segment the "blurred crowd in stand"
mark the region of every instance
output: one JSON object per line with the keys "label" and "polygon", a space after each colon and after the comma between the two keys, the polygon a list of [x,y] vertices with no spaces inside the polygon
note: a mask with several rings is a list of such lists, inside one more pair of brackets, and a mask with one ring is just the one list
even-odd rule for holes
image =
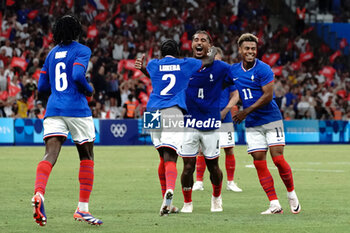
{"label": "blurred crowd in stand", "polygon": [[138,118],[142,115],[152,90],[150,80],[139,71],[133,68],[134,59],[146,53],[146,61],[160,56],[159,45],[162,40],[172,38],[179,42],[182,56],[191,56],[191,38],[197,29],[206,30],[211,34],[215,46],[222,48],[225,54],[224,60],[229,63],[239,62],[237,40],[241,33],[250,32],[256,35],[259,39],[258,57],[271,66],[275,74],[275,89],[276,99],[285,120],[298,119],[319,119],[350,120],[350,77],[349,70],[341,50],[333,51],[323,42],[318,47],[309,39],[314,29],[308,25],[303,25],[302,29],[292,28],[288,25],[272,25],[270,19],[271,15],[265,0],[218,0],[214,1],[194,0],[170,0],[166,1],[146,0],[97,1],[89,0],[60,0],[56,1],[42,0],[26,1],[3,1],[0,17],[0,117],[43,118],[48,96],[37,94],[37,84],[41,68],[50,49],[54,46],[51,29],[56,19],[65,14],[75,14],[82,23],[83,31],[80,42],[91,48],[92,54],[86,74],[89,81],[93,84],[95,91],[94,97],[88,99],[94,117],[104,119]]}

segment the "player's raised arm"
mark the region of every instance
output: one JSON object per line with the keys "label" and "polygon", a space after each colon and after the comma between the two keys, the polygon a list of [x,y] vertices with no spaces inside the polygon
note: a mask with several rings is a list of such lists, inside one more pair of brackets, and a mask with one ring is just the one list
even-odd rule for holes
{"label": "player's raised arm", "polygon": [[134,64],[134,68],[138,69],[145,75],[150,78],[150,77],[144,65],[144,62],[145,54],[142,54],[142,57],[136,59]]}
{"label": "player's raised arm", "polygon": [[208,52],[208,57],[203,58],[202,61],[202,66],[206,66],[210,65],[214,62],[215,56],[217,52],[217,48],[214,46],[212,46],[209,53]]}

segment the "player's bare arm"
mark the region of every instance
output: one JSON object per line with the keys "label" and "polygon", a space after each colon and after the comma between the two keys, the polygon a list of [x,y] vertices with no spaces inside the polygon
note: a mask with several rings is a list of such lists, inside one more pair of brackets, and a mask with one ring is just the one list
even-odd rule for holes
{"label": "player's bare arm", "polygon": [[150,78],[150,77],[144,65],[144,62],[145,54],[143,54],[142,57],[136,59],[134,65],[135,68],[139,70],[145,75]]}
{"label": "player's bare arm", "polygon": [[214,61],[216,53],[217,53],[217,48],[214,46],[213,45],[210,49],[210,50],[207,57],[204,57],[202,60],[202,65],[205,66],[211,65]]}
{"label": "player's bare arm", "polygon": [[224,109],[220,112],[221,116],[221,119],[224,119],[227,114],[233,107],[234,106],[236,105],[239,100],[239,95],[238,90],[236,90],[230,93],[230,99],[228,103]]}
{"label": "player's bare arm", "polygon": [[239,124],[240,123],[245,119],[248,114],[256,110],[257,109],[262,107],[270,102],[273,98],[273,94],[274,82],[271,82],[266,85],[262,87],[263,93],[263,95],[253,104],[249,107],[244,109],[244,110],[237,112],[233,117],[234,122]]}

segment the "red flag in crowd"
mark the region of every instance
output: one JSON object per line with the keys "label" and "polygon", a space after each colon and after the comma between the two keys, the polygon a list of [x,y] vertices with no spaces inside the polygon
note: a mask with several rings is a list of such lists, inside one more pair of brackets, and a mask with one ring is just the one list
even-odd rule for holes
{"label": "red flag in crowd", "polygon": [[329,66],[324,66],[326,67],[322,67],[324,68],[318,72],[323,75],[328,79],[331,80],[333,80],[334,75],[336,71],[333,67]]}
{"label": "red flag in crowd", "polygon": [[8,92],[6,91],[1,91],[0,94],[0,100],[5,101],[7,100],[8,96]]}
{"label": "red flag in crowd", "polygon": [[142,76],[144,74],[139,70],[135,70],[133,74],[132,79],[136,79]]}
{"label": "red flag in crowd", "polygon": [[188,33],[185,31],[182,35],[180,39],[180,40],[182,43],[187,41],[188,39]]}
{"label": "red flag in crowd", "polygon": [[149,50],[147,57],[147,64],[152,57],[153,55],[153,48],[152,46]]}
{"label": "red flag in crowd", "polygon": [[300,56],[299,60],[300,62],[304,62],[309,60],[313,58],[314,56],[313,52],[304,52],[306,53],[301,53]]}
{"label": "red flag in crowd", "polygon": [[113,18],[114,17],[120,13],[121,11],[121,4],[117,4],[115,11],[113,14]]}
{"label": "red flag in crowd", "polygon": [[96,21],[103,21],[101,22],[106,21],[108,14],[108,13],[109,12],[106,11],[102,12],[96,15],[94,19]]}
{"label": "red flag in crowd", "polygon": [[335,59],[341,55],[341,51],[339,50],[338,50],[332,54],[329,58],[330,62],[333,63]]}
{"label": "red flag in crowd", "polygon": [[118,29],[119,28],[120,28],[122,23],[122,19],[118,17],[116,18],[115,18],[114,23]]}
{"label": "red flag in crowd", "polygon": [[172,26],[172,24],[171,20],[163,20],[165,21],[161,21],[161,24],[166,27],[169,28],[173,27]]}
{"label": "red flag in crowd", "polygon": [[6,31],[2,32],[1,31],[1,36],[7,38],[7,40],[10,36],[12,29],[12,27],[9,27]]}
{"label": "red flag in crowd", "polygon": [[32,77],[38,82],[40,75],[40,69],[38,69],[33,73]]}
{"label": "red flag in crowd", "polygon": [[296,71],[297,69],[298,71],[301,67],[301,62],[300,61],[296,61],[291,64],[291,68]]}
{"label": "red flag in crowd", "polygon": [[28,110],[31,110],[34,106],[34,94],[32,94],[27,100],[27,104]]}
{"label": "red flag in crowd", "polygon": [[344,38],[340,41],[339,45],[341,49],[345,48],[348,44],[347,40],[348,39]]}
{"label": "red flag in crowd", "polygon": [[13,0],[6,0],[6,6],[11,6],[16,3],[15,2],[14,0]]}
{"label": "red flag in crowd", "polygon": [[32,19],[36,18],[37,14],[38,16],[39,11],[37,10],[33,10],[29,12],[27,16],[30,20],[34,20]]}
{"label": "red flag in crowd", "polygon": [[280,55],[279,53],[275,53],[271,54],[264,54],[262,58],[262,61],[266,63],[272,67],[273,66],[274,66],[278,59],[279,59]]}
{"label": "red flag in crowd", "polygon": [[307,34],[311,32],[311,31],[315,28],[311,26],[307,28],[303,31],[304,32],[302,34],[306,35]]}
{"label": "red flag in crowd", "polygon": [[11,82],[9,82],[8,89],[8,95],[11,96],[16,96],[21,90],[21,88],[15,85]]}
{"label": "red flag in crowd", "polygon": [[147,20],[147,25],[146,23],[147,27],[147,30],[150,32],[156,32],[158,30],[158,26],[153,25],[151,21],[149,20]]}
{"label": "red flag in crowd", "polygon": [[96,25],[94,24],[95,25],[91,25],[88,27],[87,38],[94,38],[98,35],[98,31]]}
{"label": "red flag in crowd", "polygon": [[230,21],[230,24],[234,23],[237,19],[238,17],[236,15],[232,15],[230,18],[229,23]]}
{"label": "red flag in crowd", "polygon": [[273,67],[272,69],[273,73],[277,76],[281,76],[282,74],[283,66],[279,66],[277,67]]}
{"label": "red flag in crowd", "polygon": [[67,6],[69,9],[73,7],[74,3],[74,0],[65,0],[65,2]]}
{"label": "red flag in crowd", "polygon": [[13,67],[20,67],[24,72],[26,69],[28,64],[27,63],[25,59],[18,57],[13,57],[10,65]]}
{"label": "red flag in crowd", "polygon": [[191,51],[192,50],[191,45],[192,45],[192,41],[191,40],[187,40],[183,42],[182,41],[181,50],[186,50]]}

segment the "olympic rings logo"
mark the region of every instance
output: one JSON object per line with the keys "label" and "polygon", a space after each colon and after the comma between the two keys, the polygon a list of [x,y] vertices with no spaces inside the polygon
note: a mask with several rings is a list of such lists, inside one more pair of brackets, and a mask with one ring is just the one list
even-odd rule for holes
{"label": "olympic rings logo", "polygon": [[114,137],[118,138],[116,137],[121,137],[121,138],[126,134],[127,130],[127,126],[124,124],[112,124],[110,128],[111,132],[114,136]]}

